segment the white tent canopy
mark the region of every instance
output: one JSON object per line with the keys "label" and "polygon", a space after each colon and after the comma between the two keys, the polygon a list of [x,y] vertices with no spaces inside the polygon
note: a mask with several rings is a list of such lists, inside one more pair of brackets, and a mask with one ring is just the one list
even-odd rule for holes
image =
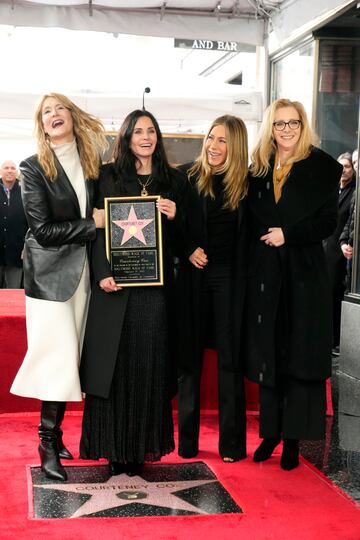
{"label": "white tent canopy", "polygon": [[77,30],[89,30],[118,33],[167,37],[232,40],[253,45],[262,45],[270,27],[266,24],[269,20],[279,42],[293,39],[335,16],[341,10],[357,3],[353,0],[171,0],[2,0],[0,6],[0,24],[19,26],[59,27]]}
{"label": "white tent canopy", "polygon": [[256,45],[262,45],[265,30],[264,19],[281,4],[281,0],[266,0],[262,1],[250,0],[160,0],[156,1],[150,0],[119,1],[113,0],[57,0],[4,0],[0,6],[0,20],[5,24],[27,26],[34,25],[47,27],[56,26],[78,30],[90,30],[167,37],[213,39],[226,39]]}

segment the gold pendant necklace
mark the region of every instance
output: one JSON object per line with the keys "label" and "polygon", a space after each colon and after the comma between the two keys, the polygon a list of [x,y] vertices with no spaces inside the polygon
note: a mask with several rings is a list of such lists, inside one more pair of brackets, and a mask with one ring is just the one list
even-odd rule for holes
{"label": "gold pendant necklace", "polygon": [[152,175],[151,173],[145,182],[142,182],[140,178],[138,176],[138,181],[141,187],[142,187],[141,192],[140,192],[142,197],[144,197],[148,196],[148,192],[146,188],[148,186],[149,186],[152,181]]}

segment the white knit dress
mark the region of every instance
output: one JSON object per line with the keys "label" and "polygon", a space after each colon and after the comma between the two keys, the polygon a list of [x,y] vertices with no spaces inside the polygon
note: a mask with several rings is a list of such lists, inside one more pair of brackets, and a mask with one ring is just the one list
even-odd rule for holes
{"label": "white knit dress", "polygon": [[[9,392],[17,395],[34,398],[44,401],[82,401],[82,396],[78,371],[79,366],[89,300],[90,290],[89,267],[86,258],[81,279],[73,296],[68,300],[64,302],[51,301],[26,297],[26,317],[28,348],[26,355]],[[73,187],[78,199],[82,217],[86,217],[86,192],[85,181],[75,140],[71,143],[67,143],[53,148],[67,176]]]}

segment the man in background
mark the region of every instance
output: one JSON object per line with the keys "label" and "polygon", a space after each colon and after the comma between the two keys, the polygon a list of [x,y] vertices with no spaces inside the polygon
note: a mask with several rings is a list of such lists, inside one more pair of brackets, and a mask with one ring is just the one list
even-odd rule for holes
{"label": "man in background", "polygon": [[338,218],[337,226],[332,235],[323,242],[325,254],[327,260],[333,296],[333,355],[338,356],[339,352],[341,319],[341,308],[346,287],[347,263],[340,245],[340,238],[344,228],[349,218],[352,198],[354,191],[356,182],[351,153],[347,152],[340,155],[337,160],[343,167],[343,172],[340,180],[339,191]]}
{"label": "man in background", "polygon": [[28,227],[25,216],[22,203],[20,186],[17,177],[17,168],[14,162],[7,160],[1,165],[0,172],[1,177],[0,186],[0,288],[9,288],[13,289],[22,287],[22,276],[23,272],[22,257],[21,258],[24,242],[24,238]]}
{"label": "man in background", "polygon": [[[354,235],[355,213],[356,190],[354,190],[351,201],[349,217],[347,222],[344,227],[339,239],[342,252],[347,261],[346,292],[351,291],[352,269],[353,247]],[[356,148],[352,154],[352,162],[355,173],[355,175],[357,174],[359,161],[358,152]],[[359,186],[356,187],[359,189]]]}

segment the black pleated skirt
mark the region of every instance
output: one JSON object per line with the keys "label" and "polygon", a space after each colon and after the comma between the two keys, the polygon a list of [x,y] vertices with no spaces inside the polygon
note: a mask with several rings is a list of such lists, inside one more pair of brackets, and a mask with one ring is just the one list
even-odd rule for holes
{"label": "black pleated skirt", "polygon": [[106,458],[110,461],[140,463],[159,460],[162,456],[174,450],[174,442],[172,412],[170,394],[168,387],[168,367],[169,357],[167,322],[164,292],[163,288],[146,287],[132,289],[129,295],[118,354],[109,397],[105,399],[87,394],[85,402],[80,450],[81,457],[87,459]]}

